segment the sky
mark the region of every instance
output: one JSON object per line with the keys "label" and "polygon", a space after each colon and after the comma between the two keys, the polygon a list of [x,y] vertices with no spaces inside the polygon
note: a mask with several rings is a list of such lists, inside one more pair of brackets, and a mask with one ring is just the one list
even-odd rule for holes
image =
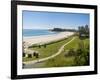
{"label": "sky", "polygon": [[77,29],[79,25],[80,26],[83,26],[87,24],[88,26],[89,24],[89,14],[83,13],[69,13],[65,12],[67,13],[63,12],[45,12],[41,11],[43,12],[37,11],[23,11],[22,15],[23,14],[22,20],[23,18],[23,29],[51,29],[56,28],[71,29]]}

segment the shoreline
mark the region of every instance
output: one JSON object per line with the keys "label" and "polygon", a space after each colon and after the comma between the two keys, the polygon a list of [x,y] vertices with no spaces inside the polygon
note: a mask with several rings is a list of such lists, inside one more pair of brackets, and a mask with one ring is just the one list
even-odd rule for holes
{"label": "shoreline", "polygon": [[43,44],[51,42],[60,40],[68,37],[74,34],[74,32],[58,32],[60,33],[50,35],[46,35],[38,36],[24,37],[23,38],[24,46],[28,47],[34,44]]}

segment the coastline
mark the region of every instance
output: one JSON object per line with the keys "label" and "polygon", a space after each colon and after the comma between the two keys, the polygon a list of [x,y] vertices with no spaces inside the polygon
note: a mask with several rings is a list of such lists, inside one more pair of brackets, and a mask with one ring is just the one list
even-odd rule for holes
{"label": "coastline", "polygon": [[60,40],[68,37],[74,34],[74,32],[58,32],[60,33],[50,35],[46,35],[36,36],[27,37],[23,37],[23,41],[25,46],[28,47],[34,44],[43,44],[51,42]]}

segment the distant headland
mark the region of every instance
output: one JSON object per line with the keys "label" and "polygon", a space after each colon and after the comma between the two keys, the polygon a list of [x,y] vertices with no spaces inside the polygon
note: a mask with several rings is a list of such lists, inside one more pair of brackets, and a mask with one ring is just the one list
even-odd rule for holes
{"label": "distant headland", "polygon": [[68,29],[56,28],[52,28],[54,29],[50,29],[50,31],[62,32],[64,31],[75,32],[78,30],[74,29]]}

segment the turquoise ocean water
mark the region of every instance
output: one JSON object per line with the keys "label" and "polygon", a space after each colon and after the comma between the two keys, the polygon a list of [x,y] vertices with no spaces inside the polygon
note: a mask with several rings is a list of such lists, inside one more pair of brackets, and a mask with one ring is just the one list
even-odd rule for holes
{"label": "turquoise ocean water", "polygon": [[57,32],[54,32],[47,30],[34,29],[23,29],[23,35],[24,37],[37,36],[46,35],[57,34]]}

